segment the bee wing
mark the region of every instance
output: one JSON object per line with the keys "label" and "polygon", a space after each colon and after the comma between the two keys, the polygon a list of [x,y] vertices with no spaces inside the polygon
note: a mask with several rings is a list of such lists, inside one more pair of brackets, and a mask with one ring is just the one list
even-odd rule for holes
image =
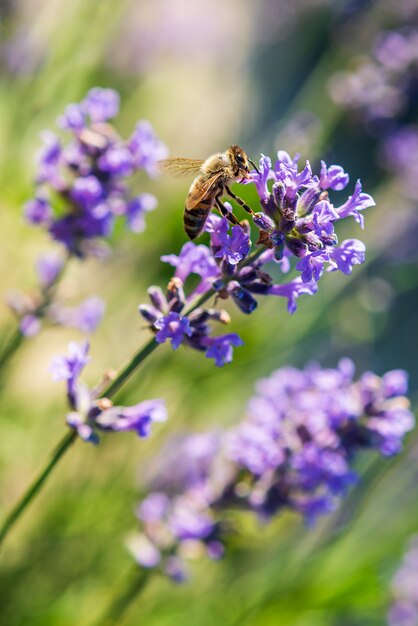
{"label": "bee wing", "polygon": [[184,158],[172,158],[159,161],[157,165],[160,172],[164,174],[176,177],[195,174],[199,172],[204,161],[205,160],[200,160]]}
{"label": "bee wing", "polygon": [[188,210],[192,210],[198,207],[210,196],[214,194],[223,176],[223,172],[220,172],[207,179],[198,179],[192,186],[186,200],[186,206]]}

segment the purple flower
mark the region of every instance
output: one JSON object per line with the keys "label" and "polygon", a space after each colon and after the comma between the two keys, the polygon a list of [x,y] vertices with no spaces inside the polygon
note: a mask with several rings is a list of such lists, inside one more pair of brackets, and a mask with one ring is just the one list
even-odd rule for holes
{"label": "purple flower", "polygon": [[[141,232],[145,225],[145,214],[156,207],[155,197],[145,193],[132,197],[126,179],[141,168],[154,175],[157,170],[156,162],[166,154],[166,147],[157,138],[147,122],[140,122],[132,138],[124,142],[108,121],[117,114],[119,107],[119,95],[111,89],[92,88],[81,103],[69,105],[59,123],[71,137],[67,143],[61,143],[53,133],[47,132],[43,133],[44,146],[39,155],[38,173],[36,177],[37,186],[35,199],[26,204],[25,214],[30,223],[45,227],[53,239],[64,245],[71,254],[80,258],[102,252],[103,244],[99,249],[97,240],[106,238],[112,233],[115,221],[120,216],[125,217],[128,225],[135,232]],[[58,200],[56,207],[50,198]]]}
{"label": "purple flower", "polygon": [[271,169],[271,159],[268,157],[262,154],[259,161],[259,172],[253,171],[251,173],[251,181],[255,183],[260,199],[266,201],[268,197],[268,180],[272,178],[273,176]]}
{"label": "purple flower", "polygon": [[47,199],[39,196],[32,200],[26,203],[24,209],[24,213],[26,220],[30,223],[34,225],[48,225],[52,217],[52,209]]}
{"label": "purple flower", "polygon": [[193,506],[187,506],[187,503],[181,504],[175,508],[169,520],[169,526],[175,537],[182,541],[193,539],[204,539],[210,535],[213,531],[214,526],[211,517],[207,514],[198,512]]}
{"label": "purple flower", "polygon": [[22,334],[26,337],[31,337],[36,335],[40,332],[41,328],[41,323],[38,317],[31,314],[27,314],[21,318],[19,327]]}
{"label": "purple flower", "polygon": [[77,344],[76,342],[69,342],[69,356],[55,357],[50,368],[51,374],[54,381],[67,380],[67,385],[68,395],[70,399],[70,403],[73,404],[75,397],[75,391],[77,380],[84,368],[91,359],[88,355],[89,347],[89,343],[85,342],[81,344]]}
{"label": "purple flower", "polygon": [[349,175],[345,172],[341,166],[335,165],[331,165],[329,168],[324,161],[321,161],[320,186],[323,190],[332,189],[338,191],[343,190],[347,185],[349,181]]}
{"label": "purple flower", "polygon": [[137,510],[137,514],[138,518],[146,522],[158,522],[167,512],[170,504],[170,500],[166,494],[161,492],[154,492],[148,496],[145,500],[143,500]]}
{"label": "purple flower", "polygon": [[359,223],[362,228],[364,228],[364,218],[360,211],[375,205],[373,198],[368,194],[362,192],[362,186],[360,180],[357,180],[354,192],[343,205],[336,208],[336,210],[340,218],[344,218],[352,215],[357,223]]}
{"label": "purple flower", "polygon": [[154,422],[164,422],[167,418],[167,411],[163,400],[150,400],[128,407],[112,407],[106,410],[102,411],[95,421],[103,430],[120,431],[135,431],[141,437],[148,437],[151,431],[151,427]]}
{"label": "purple flower", "polygon": [[333,236],[333,222],[339,219],[339,216],[334,207],[327,201],[320,201],[315,206],[313,210],[312,217],[314,227],[314,231],[320,238],[324,235]]}
{"label": "purple flower", "polygon": [[[297,299],[301,294],[313,295],[318,289],[317,283],[327,271],[341,270],[345,274],[351,273],[353,266],[363,262],[365,257],[365,245],[357,240],[346,240],[337,248],[336,222],[347,215],[355,215],[373,202],[371,197],[363,193],[359,181],[352,197],[337,209],[329,198],[327,188],[337,193],[348,184],[348,176],[339,165],[328,166],[323,162],[320,177],[313,175],[308,161],[302,171],[298,170],[298,156],[291,158],[287,152],[279,151],[273,171],[268,157],[261,156],[259,172],[252,172],[251,177],[260,195],[261,211],[253,212],[253,223],[259,229],[258,248],[252,246],[248,221],[232,226],[227,218],[209,214],[205,229],[210,235],[210,247],[189,242],[182,247],[179,255],[163,255],[162,260],[176,267],[173,279],[169,282],[166,294],[154,286],[150,291],[151,304],[140,305],[139,310],[160,343],[170,338],[175,348],[182,343],[203,352],[220,366],[232,360],[232,347],[240,342],[236,335],[212,337],[209,321],[229,322],[230,318],[226,311],[203,308],[201,302],[216,294],[215,305],[221,300],[231,299],[242,313],[251,314],[257,309],[259,297],[273,295],[287,297],[289,313],[295,312]],[[280,264],[280,280],[286,272],[294,269],[301,274],[289,282],[275,284],[274,276],[278,274],[276,264]],[[190,274],[197,274],[202,280],[186,296]],[[268,179],[274,181],[269,191]],[[232,210],[229,204],[225,203],[227,210]]]}
{"label": "purple flower", "polygon": [[50,319],[56,323],[66,326],[78,328],[82,332],[88,334],[95,332],[103,317],[106,308],[103,300],[97,296],[90,296],[84,300],[81,304],[76,307],[71,308],[60,305],[55,305],[50,312]]}
{"label": "purple flower", "polygon": [[74,183],[71,192],[72,199],[83,207],[89,209],[97,205],[101,199],[103,194],[102,186],[99,181],[95,176],[91,175],[83,178],[77,178]]}
{"label": "purple flower", "polygon": [[330,256],[328,252],[323,252],[319,250],[319,251],[313,253],[302,258],[296,265],[296,269],[302,272],[301,278],[303,283],[309,283],[312,281],[318,281],[323,274],[325,262],[329,262]]}
{"label": "purple flower", "polygon": [[[355,239],[347,240],[342,242],[341,246],[334,248],[330,255],[332,261],[336,264],[337,268],[345,274],[351,274],[354,265],[363,263],[365,259],[365,246],[363,242]],[[331,270],[335,268],[331,268]]]}
{"label": "purple flower", "polygon": [[129,407],[113,406],[108,398],[98,398],[99,386],[91,391],[79,378],[82,370],[90,359],[87,355],[89,345],[85,343],[80,345],[73,342],[69,344],[70,355],[66,357],[56,357],[51,366],[52,375],[54,380],[67,380],[67,395],[71,410],[67,415],[66,421],[69,426],[77,431],[78,435],[85,441],[96,444],[100,441],[97,430],[110,431],[134,431],[141,437],[146,437],[150,434],[153,423],[165,421],[167,416],[165,405],[162,400],[148,400]]}
{"label": "purple flower", "polygon": [[237,265],[240,261],[246,257],[250,249],[251,242],[247,234],[241,226],[233,226],[231,230],[231,234],[228,233],[229,228],[228,221],[224,218],[218,218],[212,216],[206,229],[211,233],[211,242],[214,249],[214,254],[215,258],[222,259],[230,265]]}
{"label": "purple flower", "polygon": [[158,170],[157,165],[158,161],[166,158],[168,154],[165,144],[160,141],[155,134],[149,122],[143,120],[138,123],[133,134],[130,139],[128,145],[133,156],[136,167],[143,169],[152,177],[156,176]]}
{"label": "purple flower", "polygon": [[299,296],[303,294],[312,295],[316,293],[318,288],[316,281],[308,282],[303,282],[301,278],[297,278],[287,284],[279,285],[273,285],[269,290],[269,294],[283,296],[288,299],[288,311],[292,314],[297,310],[297,303],[296,301]]}
{"label": "purple flower", "polygon": [[206,358],[214,358],[216,367],[222,367],[224,364],[232,362],[233,356],[233,347],[237,347],[243,345],[242,339],[236,334],[233,333],[222,336],[210,338],[209,342],[209,346],[206,352]]}
{"label": "purple flower", "polygon": [[65,130],[77,132],[81,131],[85,125],[85,117],[83,111],[82,106],[75,104],[69,104],[66,108],[63,116],[58,119],[59,126]]}
{"label": "purple flower", "polygon": [[61,256],[55,253],[47,253],[41,256],[40,256],[36,264],[36,270],[38,275],[40,286],[44,289],[49,287],[55,282],[63,268],[63,260]]}
{"label": "purple flower", "polygon": [[119,110],[120,101],[118,93],[112,89],[96,88],[91,89],[81,104],[81,108],[90,118],[92,122],[96,123],[107,122],[108,120],[113,118],[118,114]]}
{"label": "purple flower", "polygon": [[112,146],[98,159],[98,166],[101,171],[116,176],[129,176],[133,171],[133,162],[132,155],[126,147],[122,146]]}
{"label": "purple flower", "polygon": [[145,228],[145,217],[146,213],[154,210],[157,205],[157,200],[152,194],[144,193],[136,197],[128,204],[126,214],[127,223],[129,227],[133,232],[138,233],[143,232]]}
{"label": "purple flower", "polygon": [[[137,541],[159,553],[158,565],[165,573],[168,555],[178,560],[178,568],[183,569],[185,555],[200,555],[205,551],[210,558],[219,558],[223,554],[226,534],[234,530],[231,510],[251,511],[266,523],[288,508],[300,514],[308,525],[312,525],[318,517],[332,512],[358,478],[353,468],[354,459],[362,449],[375,449],[386,456],[385,437],[390,432],[390,442],[399,442],[395,452],[399,452],[404,435],[413,427],[413,418],[408,401],[403,395],[404,377],[401,371],[388,372],[382,378],[370,372],[354,382],[354,364],[348,359],[342,359],[336,368],[324,368],[311,363],[302,370],[290,367],[281,368],[257,383],[257,394],[250,400],[246,416],[238,425],[211,441],[208,453],[205,436],[201,434],[172,439],[154,460],[155,470],[148,482],[149,493],[137,510],[142,529]],[[416,599],[416,580],[411,580],[412,568],[417,569],[418,553],[415,544],[414,554],[408,557],[408,571],[397,576],[398,602],[403,599],[412,604]],[[203,465],[196,465],[196,437],[203,438]],[[380,440],[376,429],[376,421],[380,422]],[[392,613],[403,615],[401,608]],[[401,408],[405,415],[395,415]]]}
{"label": "purple flower", "polygon": [[154,324],[154,327],[159,331],[156,335],[156,341],[159,343],[163,343],[169,339],[174,350],[178,349],[183,341],[185,336],[192,336],[192,330],[188,318],[182,316],[175,312],[172,312],[167,315],[158,319]]}
{"label": "purple flower", "polygon": [[183,284],[191,274],[196,274],[202,278],[202,280],[196,291],[198,293],[206,291],[211,278],[219,278],[221,274],[220,270],[210,250],[205,245],[197,245],[192,242],[187,242],[182,248],[178,256],[173,254],[161,256],[161,260],[171,265],[176,268],[175,276],[181,279]]}
{"label": "purple flower", "polygon": [[407,372],[403,370],[398,369],[387,372],[383,377],[385,397],[389,398],[395,396],[406,395],[408,388],[408,376]]}
{"label": "purple flower", "polygon": [[292,160],[288,153],[284,151],[279,151],[277,160],[274,167],[276,179],[284,184],[286,191],[286,196],[289,200],[293,200],[300,187],[312,182],[312,171],[309,161],[307,161],[304,169],[300,173],[298,170],[298,165],[299,155],[296,155]]}

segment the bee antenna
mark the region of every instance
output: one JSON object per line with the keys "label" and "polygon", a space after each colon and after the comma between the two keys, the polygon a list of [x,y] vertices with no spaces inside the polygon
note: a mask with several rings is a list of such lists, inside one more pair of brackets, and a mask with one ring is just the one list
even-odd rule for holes
{"label": "bee antenna", "polygon": [[260,173],[260,172],[258,168],[255,164],[251,159],[247,159],[254,168],[259,175]]}

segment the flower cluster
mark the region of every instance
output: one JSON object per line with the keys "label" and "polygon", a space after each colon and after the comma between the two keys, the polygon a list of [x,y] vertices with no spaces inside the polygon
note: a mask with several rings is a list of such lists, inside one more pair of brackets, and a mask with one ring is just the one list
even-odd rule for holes
{"label": "flower cluster", "polygon": [[129,540],[129,546],[137,561],[145,567],[159,567],[174,579],[184,576],[183,558],[206,552],[215,559],[223,554],[225,534],[229,527],[227,515],[230,508],[254,511],[262,521],[267,521],[287,508],[296,511],[310,525],[319,516],[333,511],[338,501],[358,478],[353,468],[353,462],[360,449],[374,449],[385,457],[400,453],[403,437],[415,424],[406,396],[407,378],[404,371],[393,370],[380,377],[370,372],[363,374],[358,381],[353,381],[354,367],[350,359],[342,359],[336,369],[324,369],[315,364],[308,365],[304,370],[287,367],[277,370],[270,377],[257,382],[257,394],[249,401],[248,414],[238,426],[222,435],[215,433],[196,435],[182,441],[175,439],[171,455],[164,451],[163,458],[158,460],[158,477],[149,484],[151,492],[140,504],[137,513],[143,531]]}
{"label": "flower cluster", "polygon": [[235,334],[227,334],[214,337],[210,336],[211,330],[210,322],[215,321],[226,325],[231,319],[226,311],[221,310],[197,308],[188,315],[181,315],[187,303],[183,288],[183,281],[175,276],[169,283],[165,295],[159,287],[151,287],[148,291],[152,305],[140,305],[139,310],[141,314],[154,329],[156,341],[160,343],[170,340],[173,349],[177,349],[182,343],[200,351],[205,351],[207,358],[213,358],[218,367],[231,361],[233,346],[238,346],[242,344],[242,340]]}
{"label": "flower cluster", "polygon": [[337,103],[347,108],[360,111],[366,122],[371,123],[378,121],[382,123],[400,116],[407,111],[413,100],[417,82],[418,52],[418,30],[407,28],[381,33],[375,42],[373,56],[365,61],[362,59],[358,69],[351,72],[341,72],[333,76],[330,82],[331,95]]}
{"label": "flower cluster", "polygon": [[[362,210],[374,204],[372,197],[362,191],[361,182],[357,181],[353,194],[341,204],[336,206],[330,201],[329,192],[341,191],[348,185],[349,176],[339,165],[327,167],[323,161],[319,176],[313,175],[309,161],[299,173],[297,155],[292,159],[286,152],[280,151],[273,168],[269,157],[261,156],[259,171],[252,173],[251,182],[255,183],[259,196],[262,211],[254,213],[253,220],[259,231],[257,248],[252,247],[250,226],[246,222],[231,227],[226,218],[210,214],[205,227],[210,236],[210,245],[186,243],[178,255],[171,254],[162,257],[163,261],[175,267],[174,278],[170,281],[166,297],[157,286],[149,290],[151,305],[140,305],[139,310],[155,334],[158,342],[170,340],[173,348],[177,349],[182,343],[203,351],[219,365],[232,360],[232,347],[240,345],[241,340],[235,333],[213,338],[207,321],[214,320],[225,323],[230,320],[226,312],[194,307],[197,298],[205,300],[215,293],[217,300],[231,299],[243,313],[250,314],[258,307],[257,297],[270,295],[288,298],[288,310],[292,313],[298,308],[296,302],[299,295],[316,293],[319,280],[325,272],[338,270],[350,275],[354,265],[364,262],[366,248],[361,241],[354,239],[344,240],[339,246],[334,227],[336,221],[351,215],[363,227]],[[198,283],[187,297],[184,293],[185,285],[192,275],[198,276]],[[282,276],[293,270],[294,277],[286,282],[281,279],[276,285],[273,276],[277,271]]]}
{"label": "flower cluster", "polygon": [[51,324],[77,328],[85,334],[93,333],[101,322],[105,309],[105,304],[99,296],[91,296],[85,299],[82,303],[75,307],[67,307],[55,299],[54,292],[60,276],[63,270],[64,262],[61,256],[53,252],[41,255],[36,264],[36,269],[39,285],[39,293],[26,294],[16,290],[8,294],[7,301],[10,308],[18,318],[20,332],[27,337],[36,335],[40,331],[43,318]]}
{"label": "flower cluster", "polygon": [[153,422],[164,422],[167,416],[164,401],[159,399],[145,401],[130,407],[114,406],[109,398],[103,397],[101,393],[103,385],[109,380],[110,372],[104,379],[102,385],[90,390],[79,378],[82,371],[90,359],[88,355],[89,346],[87,342],[83,344],[72,342],[69,345],[69,355],[55,358],[51,366],[51,373],[54,381],[65,380],[67,387],[67,397],[71,410],[67,415],[66,420],[68,425],[77,431],[78,435],[85,441],[95,443],[99,441],[98,431],[135,431],[141,437],[148,437]]}
{"label": "flower cluster", "polygon": [[129,228],[135,232],[144,230],[144,214],[156,206],[156,198],[147,192],[133,197],[124,179],[141,169],[151,176],[156,175],[156,162],[167,155],[166,147],[155,135],[149,123],[144,120],[138,123],[132,135],[127,141],[123,141],[109,122],[119,111],[119,95],[112,89],[92,88],[81,103],[69,105],[57,123],[70,134],[70,141],[65,145],[56,134],[45,130],[42,136],[44,146],[39,156],[35,198],[25,205],[25,216],[30,223],[46,228],[54,240],[63,244],[70,254],[80,257],[103,254],[104,247],[96,242],[110,235],[116,217],[123,215]]}
{"label": "flower cluster", "polygon": [[415,626],[418,622],[418,595],[417,591],[418,575],[418,536],[411,537],[409,548],[404,556],[402,564],[395,576],[392,582],[392,591],[395,599],[390,609],[388,616],[388,622],[390,626]]}

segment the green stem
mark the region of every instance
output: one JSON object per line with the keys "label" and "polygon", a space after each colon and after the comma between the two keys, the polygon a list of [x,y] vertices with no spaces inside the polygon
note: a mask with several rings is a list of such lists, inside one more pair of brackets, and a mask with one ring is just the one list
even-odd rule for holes
{"label": "green stem", "polygon": [[[55,466],[74,442],[77,436],[76,430],[72,430],[64,436],[53,454],[51,459],[9,514],[0,528],[0,544],[25,510],[30,503],[39,492]],[[149,355],[153,353],[160,344],[152,337],[132,358],[129,362],[103,392],[100,396],[109,398],[113,396],[125,383],[131,376],[139,366]],[[216,293],[214,290],[210,290],[204,294],[190,307],[186,310],[185,315],[188,315],[201,306]],[[263,251],[263,247],[252,254],[247,261],[251,262]]]}
{"label": "green stem", "polygon": [[130,584],[125,588],[124,592],[115,598],[104,615],[94,623],[94,626],[116,626],[124,615],[132,603],[144,589],[150,577],[150,571],[138,570],[137,566]]}
{"label": "green stem", "polygon": [[102,396],[109,398],[114,395],[133,373],[137,368],[160,344],[152,337],[133,357],[112,383],[104,390]]}
{"label": "green stem", "polygon": [[[77,431],[73,430],[66,434],[58,445],[49,462],[8,515],[0,528],[0,545],[14,525],[30,503],[40,491],[46,480],[58,462],[75,441],[77,437]],[[105,389],[101,396],[109,398],[115,394],[134,372],[145,359],[160,345],[153,337],[139,350],[111,384]],[[202,296],[198,301],[187,313],[188,314],[203,303],[213,295],[212,290]]]}
{"label": "green stem", "polygon": [[50,460],[26,491],[22,497],[7,516],[0,529],[0,546],[3,541],[14,525],[46,481],[49,475],[62,457],[75,441],[77,436],[77,432],[71,429],[62,439],[54,451]]}
{"label": "green stem", "polygon": [[21,344],[24,337],[22,333],[18,327],[4,344],[0,356],[0,372],[2,372],[14,354],[18,349]]}

